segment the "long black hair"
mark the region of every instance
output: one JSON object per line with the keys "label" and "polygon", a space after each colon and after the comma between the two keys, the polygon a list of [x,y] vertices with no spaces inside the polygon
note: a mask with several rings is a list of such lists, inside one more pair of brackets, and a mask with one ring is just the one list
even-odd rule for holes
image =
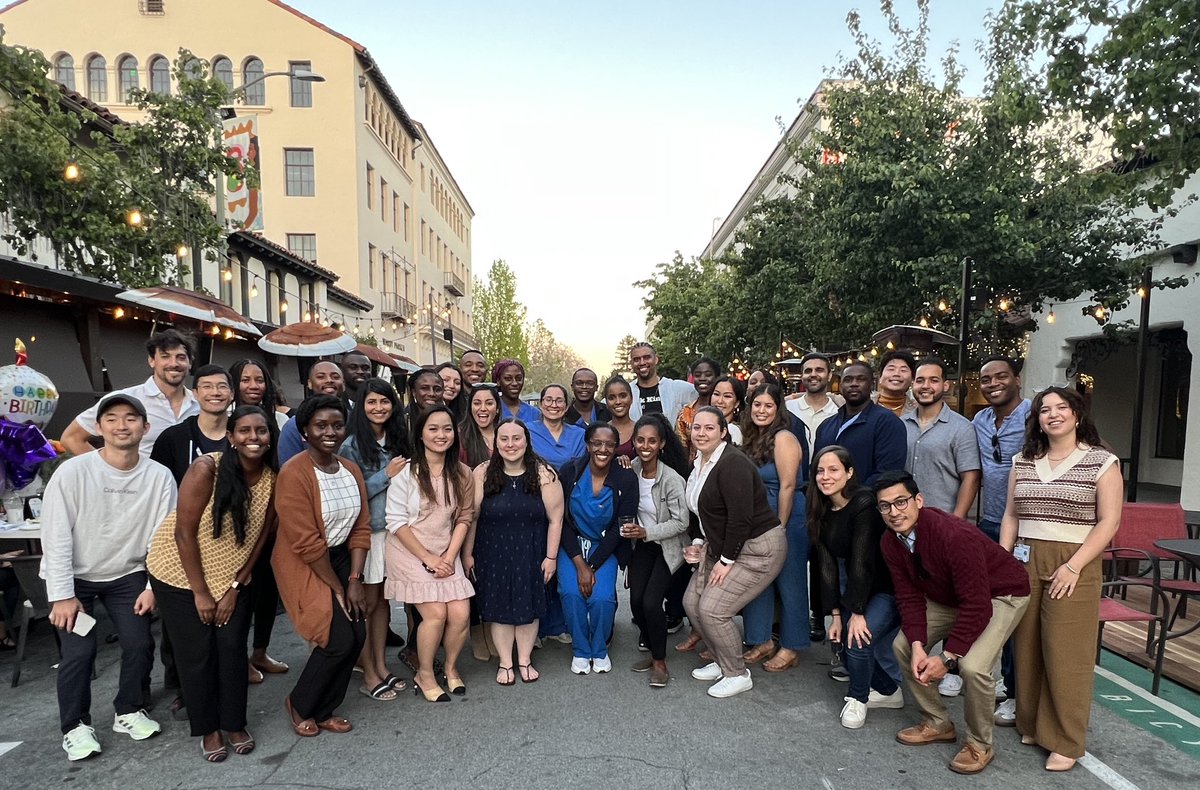
{"label": "long black hair", "polygon": [[366,380],[360,389],[355,405],[349,416],[348,435],[353,437],[360,456],[367,467],[376,468],[380,465],[380,447],[375,438],[374,427],[366,413],[365,404],[368,395],[372,394],[385,396],[392,404],[392,412],[384,426],[384,448],[391,457],[410,457],[411,447],[404,412],[394,388],[390,383],[380,378],[373,377]]}
{"label": "long black hair", "polygon": [[[497,434],[500,427],[510,424],[518,425],[525,434],[526,447],[522,462],[524,471],[520,479],[524,491],[528,494],[539,494],[541,489],[539,468],[545,468],[556,474],[551,466],[539,458],[533,450],[531,436],[525,423],[517,417],[509,417],[500,421],[497,426]],[[506,483],[505,462],[499,452],[493,452],[485,472],[483,490],[484,496],[491,496],[499,493]]]}
{"label": "long black hair", "polygon": [[669,425],[664,415],[657,413],[648,413],[639,418],[634,427],[634,437],[636,443],[636,436],[643,427],[648,426],[652,427],[658,432],[662,446],[659,461],[680,474],[685,480],[690,474],[690,466],[687,453],[678,437]]}
{"label": "long black hair", "polygon": [[828,445],[815,454],[811,463],[807,496],[807,522],[811,545],[815,545],[820,539],[820,533],[824,519],[832,507],[832,499],[821,491],[817,482],[817,469],[824,455],[832,454],[837,458],[849,475],[842,493],[849,500],[857,494],[862,486],[850,451],[841,445]]}
{"label": "long black hair", "polygon": [[[251,495],[238,454],[230,448],[223,453],[217,465],[212,510],[212,535],[214,539],[220,539],[226,515],[231,523],[237,544],[244,545]],[[234,410],[228,421],[228,433],[232,433],[238,421],[244,417],[256,415],[263,418],[270,432],[276,424],[272,416],[257,405],[241,405]],[[264,459],[264,465],[273,472],[277,469],[275,433],[271,431],[271,444]]]}
{"label": "long black hair", "polygon": [[422,440],[422,432],[429,419],[435,414],[443,413],[448,416],[454,433],[454,438],[451,445],[446,452],[443,468],[443,493],[448,504],[453,491],[453,503],[459,504],[463,503],[466,484],[466,473],[459,459],[459,444],[458,427],[454,420],[452,411],[441,403],[420,412],[415,422],[412,443],[411,465],[422,495],[431,501],[436,501],[426,449]]}
{"label": "long black hair", "polygon": [[[410,374],[406,382],[406,390],[408,409],[408,421],[409,433],[413,443],[415,444],[419,435],[419,430],[417,426],[418,419],[422,410],[419,406],[416,399],[416,386],[419,381],[426,376],[433,376],[441,384],[440,375],[428,368],[423,368]],[[437,405],[442,405],[440,399]]]}
{"label": "long black hair", "polygon": [[496,417],[490,428],[494,448],[496,434],[502,417],[502,407],[498,388],[493,384],[480,383],[470,386],[467,404],[468,412],[460,423],[460,440],[465,452],[467,465],[473,468],[487,461],[490,456],[489,448],[471,410],[471,405],[477,393],[486,392],[496,405]]}
{"label": "long black hair", "polygon": [[258,360],[247,358],[236,362],[228,369],[234,394],[233,402],[235,406],[247,405],[241,398],[240,381],[244,369],[248,366],[256,366],[260,371],[264,380],[264,387],[263,396],[260,404],[249,404],[258,405],[271,417],[278,402],[275,384],[268,372],[264,363]]}
{"label": "long black hair", "polygon": [[452,401],[446,401],[443,397],[443,402],[451,409],[455,422],[460,424],[467,413],[469,395],[467,385],[460,368],[452,362],[446,362],[438,365],[435,370],[440,379],[442,371],[447,369],[455,371],[459,377],[459,392]]}
{"label": "long black hair", "polygon": [[[790,414],[784,406],[782,391],[776,382],[767,382],[758,386],[746,399],[746,411],[741,421],[742,439],[741,449],[759,468],[774,460],[774,452],[775,438],[779,432],[788,430],[790,425]],[[776,408],[775,418],[770,424],[760,427],[754,423],[752,417],[753,403],[761,394],[770,397]]]}

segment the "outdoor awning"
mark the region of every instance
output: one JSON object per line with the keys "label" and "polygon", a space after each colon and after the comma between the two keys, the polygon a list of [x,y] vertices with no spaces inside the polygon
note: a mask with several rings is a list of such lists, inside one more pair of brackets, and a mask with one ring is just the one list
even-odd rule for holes
{"label": "outdoor awning", "polygon": [[909,348],[922,351],[931,351],[934,344],[949,345],[957,345],[960,341],[950,334],[931,328],[909,325],[893,325],[879,331],[872,336],[871,342],[876,345],[883,345],[890,341],[897,348]]}

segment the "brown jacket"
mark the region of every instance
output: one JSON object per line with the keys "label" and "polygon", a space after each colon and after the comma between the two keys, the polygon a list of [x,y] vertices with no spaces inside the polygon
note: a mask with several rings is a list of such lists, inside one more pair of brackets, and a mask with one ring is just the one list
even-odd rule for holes
{"label": "brown jacket", "polygon": [[[275,548],[271,560],[281,599],[297,633],[303,638],[323,647],[327,645],[333,612],[333,601],[330,588],[314,573],[309,565],[328,553],[321,507],[320,495],[314,464],[308,452],[302,452],[287,462],[279,472],[276,483],[276,507],[279,523]],[[371,545],[370,514],[364,480],[358,465],[340,456],[339,461],[355,478],[359,487],[362,504],[361,510],[347,540],[348,548],[369,550]]]}
{"label": "brown jacket", "polygon": [[[769,505],[765,486],[755,464],[736,447],[728,444],[706,479],[698,499],[699,521],[694,520],[689,528],[689,538],[706,538],[708,555],[715,561],[722,557],[735,561],[747,540],[759,537],[779,525],[778,515]],[[704,532],[699,529],[702,521]]]}

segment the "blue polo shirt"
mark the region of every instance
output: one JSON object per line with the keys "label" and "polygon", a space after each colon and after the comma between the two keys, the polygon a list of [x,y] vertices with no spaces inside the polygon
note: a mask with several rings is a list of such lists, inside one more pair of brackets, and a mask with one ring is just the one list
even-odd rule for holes
{"label": "blue polo shirt", "polygon": [[535,407],[527,403],[522,402],[515,415],[511,411],[506,403],[501,400],[501,411],[502,419],[506,419],[514,416],[521,420],[529,427],[541,420],[540,411]]}
{"label": "blue polo shirt", "polygon": [[[981,505],[981,520],[998,523],[1002,520],[1006,505],[1008,484],[1013,457],[1021,451],[1024,441],[1026,423],[1031,410],[1031,401],[1025,398],[1002,422],[998,430],[995,423],[995,413],[992,407],[983,408],[973,418],[982,470]],[[995,460],[998,446],[1000,461]],[[995,437],[997,444],[992,444]]]}
{"label": "blue polo shirt", "polygon": [[584,429],[577,425],[563,423],[561,437],[556,440],[544,423],[539,420],[527,424],[531,436],[533,449],[536,454],[558,471],[568,462],[585,455]]}

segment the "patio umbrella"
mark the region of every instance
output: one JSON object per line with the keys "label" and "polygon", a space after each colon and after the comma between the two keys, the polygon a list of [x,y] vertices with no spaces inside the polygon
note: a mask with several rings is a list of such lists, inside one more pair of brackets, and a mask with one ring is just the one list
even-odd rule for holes
{"label": "patio umbrella", "polygon": [[949,334],[932,328],[909,325],[893,325],[879,331],[874,334],[871,339],[872,344],[882,345],[890,341],[898,348],[909,348],[921,351],[931,351],[934,344],[951,345],[958,345],[959,339]]}
{"label": "patio umbrella", "polygon": [[398,368],[407,373],[411,373],[421,369],[421,366],[416,363],[415,361],[408,357],[397,354],[389,354],[396,362]]}
{"label": "patio umbrella", "polygon": [[148,308],[220,325],[241,333],[257,336],[261,336],[259,329],[248,319],[217,299],[201,293],[172,286],[161,285],[152,287],[130,290],[118,294],[117,298]]}
{"label": "patio umbrella", "polygon": [[258,341],[259,347],[265,351],[282,356],[303,357],[316,357],[344,353],[356,348],[357,342],[350,333],[312,322],[298,322],[281,327],[273,331]]}
{"label": "patio umbrella", "polygon": [[353,350],[364,355],[372,362],[378,364],[397,370],[402,368],[396,358],[375,346],[359,343]]}

